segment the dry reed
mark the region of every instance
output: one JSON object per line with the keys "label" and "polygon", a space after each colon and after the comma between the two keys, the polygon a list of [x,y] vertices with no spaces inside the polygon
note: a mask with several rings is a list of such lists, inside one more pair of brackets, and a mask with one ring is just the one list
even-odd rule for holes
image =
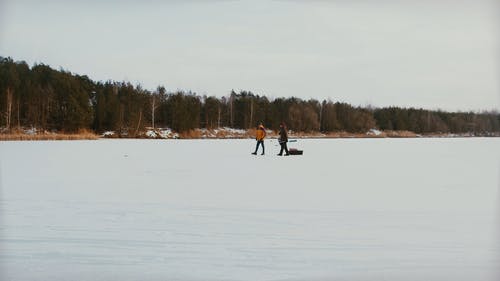
{"label": "dry reed", "polygon": [[0,134],[0,141],[25,141],[48,140],[95,140],[100,137],[94,133],[89,131],[84,130],[76,133],[50,133],[28,134],[19,132],[11,133]]}

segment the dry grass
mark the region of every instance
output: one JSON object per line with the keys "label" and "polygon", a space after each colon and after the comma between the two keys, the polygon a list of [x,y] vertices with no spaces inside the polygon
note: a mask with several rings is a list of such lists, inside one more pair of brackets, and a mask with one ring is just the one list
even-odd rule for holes
{"label": "dry grass", "polygon": [[231,135],[227,132],[223,130],[222,130],[215,132],[215,138],[219,139],[223,139],[231,137],[229,136]]}
{"label": "dry grass", "polygon": [[[45,132],[34,134],[27,134],[20,130],[13,130],[9,133],[0,133],[0,141],[47,140],[95,140],[101,138],[92,131],[84,130],[75,133],[53,133]],[[383,131],[378,135],[362,133],[350,133],[342,131],[338,132],[323,133],[317,132],[290,132],[289,138],[296,138],[300,139],[307,138],[410,138],[419,137],[416,133],[408,131]],[[179,138],[186,139],[201,139],[205,138],[216,139],[222,139],[233,138],[238,139],[255,138],[255,129],[250,129],[240,132],[221,130],[213,130],[203,131],[199,129],[195,129],[179,134]],[[278,133],[277,131],[267,130],[267,139],[278,138]],[[149,138],[144,134],[139,134],[134,138]],[[121,138],[116,134],[108,137]]]}
{"label": "dry grass", "polygon": [[84,130],[76,133],[46,133],[32,134],[28,134],[17,132],[2,134],[0,134],[0,141],[23,141],[46,140],[95,140],[100,137],[94,133],[89,131]]}
{"label": "dry grass", "polygon": [[419,136],[415,133],[410,131],[384,131],[384,133],[388,136],[386,137],[397,138],[413,138]]}
{"label": "dry grass", "polygon": [[183,133],[179,133],[179,138],[184,139],[226,139],[230,138],[234,139],[255,138],[255,130],[248,130],[242,133],[238,132],[222,130],[205,130],[195,129]]}
{"label": "dry grass", "polygon": [[181,133],[179,133],[179,138],[184,139],[200,139],[202,136],[200,130],[191,130]]}
{"label": "dry grass", "polygon": [[351,133],[343,131],[339,131],[341,132],[331,132],[326,134],[325,137],[328,138],[382,138],[386,137],[386,135],[382,133],[383,134],[377,135],[369,135],[365,133]]}
{"label": "dry grass", "polygon": [[293,132],[289,137],[296,138],[414,138],[419,136],[415,133],[410,131],[383,131],[378,135],[363,133],[351,133],[343,131],[337,132],[322,133],[316,132],[307,133],[299,132]]}
{"label": "dry grass", "polygon": [[256,133],[257,130],[255,129],[248,129],[246,132],[246,137],[251,138],[249,137],[254,137],[255,139]]}
{"label": "dry grass", "polygon": [[231,132],[227,132],[223,130],[217,132],[216,137],[217,138],[233,138],[242,139],[251,138],[255,138],[255,129],[250,129],[243,133]]}
{"label": "dry grass", "polygon": [[221,130],[214,133],[215,137],[215,138],[220,139],[224,139],[232,137],[232,133],[226,132],[228,131]]}

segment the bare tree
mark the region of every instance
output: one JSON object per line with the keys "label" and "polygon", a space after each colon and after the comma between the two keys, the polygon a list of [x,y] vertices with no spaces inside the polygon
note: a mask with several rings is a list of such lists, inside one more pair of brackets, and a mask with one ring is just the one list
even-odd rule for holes
{"label": "bare tree", "polygon": [[220,128],[221,116],[221,111],[220,102],[218,105],[218,117],[217,124],[217,128]]}
{"label": "bare tree", "polygon": [[230,121],[231,127],[234,127],[233,120],[233,101],[234,97],[233,94],[231,94],[230,99]]}
{"label": "bare tree", "polygon": [[152,95],[151,104],[152,120],[152,125],[153,131],[155,128],[155,111],[158,106],[158,104],[156,102],[156,96],[154,95]]}
{"label": "bare tree", "polygon": [[5,114],[6,120],[6,127],[9,131],[10,130],[11,122],[12,110],[13,96],[13,92],[11,88],[9,87],[7,87],[6,92],[6,110]]}

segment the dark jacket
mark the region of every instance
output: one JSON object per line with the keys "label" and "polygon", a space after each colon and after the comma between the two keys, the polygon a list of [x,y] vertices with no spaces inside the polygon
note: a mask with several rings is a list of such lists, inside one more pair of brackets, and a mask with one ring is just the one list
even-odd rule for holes
{"label": "dark jacket", "polygon": [[288,142],[288,136],[286,130],[287,129],[283,126],[280,127],[279,136],[279,140],[278,138],[279,143],[284,143]]}

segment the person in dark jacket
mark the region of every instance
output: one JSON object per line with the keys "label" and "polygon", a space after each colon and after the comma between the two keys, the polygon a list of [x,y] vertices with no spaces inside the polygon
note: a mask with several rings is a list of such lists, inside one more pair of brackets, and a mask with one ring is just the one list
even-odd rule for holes
{"label": "person in dark jacket", "polygon": [[279,154],[276,155],[281,156],[283,155],[283,151],[285,151],[285,156],[289,156],[289,152],[287,146],[288,138],[286,126],[283,122],[282,124],[281,122],[279,132],[279,136],[278,141],[281,147]]}
{"label": "person in dark jacket", "polygon": [[261,146],[262,144],[262,151],[261,155],[264,155],[265,151],[264,143],[264,139],[266,135],[266,132],[264,127],[262,123],[259,123],[259,125],[256,130],[256,138],[257,142],[255,150],[256,151],[251,154],[256,155],[260,144]]}

